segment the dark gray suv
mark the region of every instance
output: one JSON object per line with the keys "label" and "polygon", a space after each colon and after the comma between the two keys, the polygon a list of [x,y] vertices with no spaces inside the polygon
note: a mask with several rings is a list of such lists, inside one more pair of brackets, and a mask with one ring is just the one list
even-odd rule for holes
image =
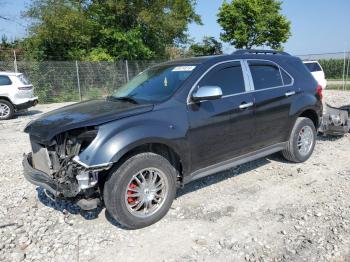
{"label": "dark gray suv", "polygon": [[175,197],[177,188],[191,181],[273,153],[281,151],[285,158],[294,162],[305,162],[312,154],[315,144],[316,133],[322,113],[322,91],[301,60],[286,53],[273,51],[241,50],[231,55],[194,58],[164,63],[148,69],[120,88],[111,96],[105,99],[82,102],[44,114],[25,128],[30,137],[32,152],[25,156],[23,161],[25,177],[32,183],[41,187],[53,197],[74,200],[82,209],[89,210],[103,204],[114,218],[128,228],[141,228],[156,222],[166,214]]}

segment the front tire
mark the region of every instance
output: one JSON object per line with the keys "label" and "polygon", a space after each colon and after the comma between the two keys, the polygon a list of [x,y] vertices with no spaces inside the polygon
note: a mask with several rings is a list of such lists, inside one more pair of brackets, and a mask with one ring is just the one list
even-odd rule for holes
{"label": "front tire", "polygon": [[14,114],[14,106],[8,101],[4,100],[0,100],[0,120],[7,120],[12,118]]}
{"label": "front tire", "polygon": [[309,118],[299,117],[296,122],[293,128],[289,141],[288,141],[286,149],[282,151],[282,153],[285,159],[297,163],[301,163],[307,161],[311,156],[314,150],[316,142],[316,129],[313,122]]}
{"label": "front tire", "polygon": [[155,223],[165,216],[171,206],[176,194],[176,183],[177,171],[170,163],[167,159],[159,155],[152,153],[141,153],[130,158],[111,173],[104,186],[104,201],[107,210],[114,219],[127,228],[132,229],[137,229],[145,227]]}

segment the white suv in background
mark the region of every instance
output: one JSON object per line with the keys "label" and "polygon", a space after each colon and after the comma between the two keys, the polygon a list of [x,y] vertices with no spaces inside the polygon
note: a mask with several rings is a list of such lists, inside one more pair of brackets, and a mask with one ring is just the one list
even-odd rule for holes
{"label": "white suv in background", "polygon": [[318,61],[304,61],[304,63],[316,80],[320,86],[324,89],[325,89],[327,85],[327,81],[325,77],[325,74],[322,67]]}
{"label": "white suv in background", "polygon": [[34,97],[33,91],[33,87],[28,81],[24,75],[20,73],[0,72],[0,120],[6,120],[12,118],[15,112],[26,109],[36,105],[38,102],[38,97]]}

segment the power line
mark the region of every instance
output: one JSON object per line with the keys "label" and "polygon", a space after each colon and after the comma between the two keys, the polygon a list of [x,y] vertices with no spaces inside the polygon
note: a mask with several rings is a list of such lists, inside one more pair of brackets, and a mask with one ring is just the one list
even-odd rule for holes
{"label": "power line", "polygon": [[12,21],[10,19],[0,15],[0,19],[1,19],[8,21]]}
{"label": "power line", "polygon": [[343,55],[344,53],[344,51],[340,52],[336,52],[324,53],[313,54],[309,54],[297,55],[295,56],[314,56],[329,55],[339,55],[339,54]]}
{"label": "power line", "polygon": [[0,15],[0,19],[13,23],[14,23],[24,28],[28,27],[23,24],[19,22],[14,19],[13,19]]}

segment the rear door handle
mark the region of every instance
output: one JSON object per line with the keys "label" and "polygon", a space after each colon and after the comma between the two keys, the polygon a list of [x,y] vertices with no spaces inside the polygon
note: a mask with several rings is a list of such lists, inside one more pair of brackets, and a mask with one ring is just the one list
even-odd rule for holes
{"label": "rear door handle", "polygon": [[287,97],[295,95],[297,93],[294,91],[289,92],[285,93],[286,98]]}
{"label": "rear door handle", "polygon": [[241,109],[246,109],[253,106],[255,104],[252,102],[248,103],[243,103],[238,107]]}

